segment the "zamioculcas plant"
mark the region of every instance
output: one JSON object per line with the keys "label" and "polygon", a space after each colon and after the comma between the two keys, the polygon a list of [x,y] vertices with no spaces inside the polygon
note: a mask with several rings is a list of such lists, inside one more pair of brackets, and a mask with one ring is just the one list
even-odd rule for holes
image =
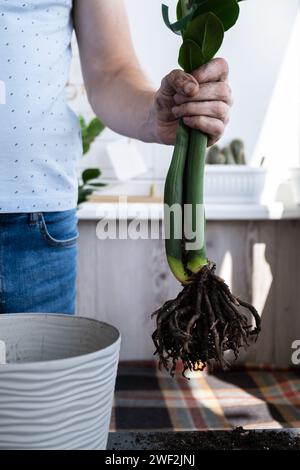
{"label": "zamioculcas plant", "polygon": [[[249,335],[258,335],[260,328],[260,318],[254,307],[233,295],[224,281],[216,275],[216,265],[207,259],[205,243],[205,216],[203,206],[204,168],[208,137],[198,130],[190,129],[180,120],[178,127],[177,137],[173,157],[165,185],[165,208],[180,206],[182,216],[166,211],[166,254],[171,271],[183,286],[183,290],[176,299],[167,302],[153,314],[156,318],[156,330],[152,335],[160,363],[173,374],[178,360],[182,361],[183,373],[188,370],[202,370],[211,360],[215,360],[223,368],[227,365],[223,355],[226,350],[232,350],[237,358],[240,347],[247,347]],[[174,33],[181,34],[183,40],[179,54],[179,65],[189,74],[213,58],[222,44],[225,32],[235,24],[239,16],[239,5],[237,0],[179,0],[177,7],[177,20],[174,24],[169,21],[168,7],[163,5],[162,10],[165,23]],[[253,317],[257,325],[253,326]]]}

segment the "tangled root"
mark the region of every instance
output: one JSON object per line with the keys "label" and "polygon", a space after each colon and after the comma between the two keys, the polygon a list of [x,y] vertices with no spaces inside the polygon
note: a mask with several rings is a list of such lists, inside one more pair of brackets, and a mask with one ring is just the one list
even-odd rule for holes
{"label": "tangled root", "polygon": [[[182,360],[183,376],[187,370],[194,371],[202,370],[214,360],[224,370],[228,365],[224,358],[224,351],[232,350],[237,359],[240,348],[247,348],[249,344],[249,336],[258,335],[261,330],[261,319],[254,307],[241,299],[233,296],[225,282],[215,274],[216,267],[213,263],[204,267],[179,294],[177,298],[166,302],[160,309],[153,313],[156,318],[156,329],[152,336],[156,350],[154,354],[158,354],[160,367],[164,367],[173,376],[175,372],[177,361]],[[256,322],[253,327],[253,318]]]}

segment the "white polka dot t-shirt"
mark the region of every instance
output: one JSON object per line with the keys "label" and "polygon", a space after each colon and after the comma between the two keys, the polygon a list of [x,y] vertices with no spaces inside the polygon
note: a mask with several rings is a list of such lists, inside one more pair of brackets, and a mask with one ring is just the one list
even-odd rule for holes
{"label": "white polka dot t-shirt", "polygon": [[0,213],[10,213],[69,210],[76,206],[77,194],[76,162],[82,151],[81,138],[78,120],[66,103],[65,88],[68,78],[71,57],[72,15],[72,0],[0,0]]}

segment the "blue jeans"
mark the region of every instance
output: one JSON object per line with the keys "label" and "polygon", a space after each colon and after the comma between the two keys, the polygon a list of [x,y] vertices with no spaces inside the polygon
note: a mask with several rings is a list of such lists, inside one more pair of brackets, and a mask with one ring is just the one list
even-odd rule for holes
{"label": "blue jeans", "polygon": [[77,241],[78,236],[76,210],[62,212],[48,213],[14,214],[0,214],[0,313],[58,313],[71,315],[75,313],[76,291],[76,275]]}

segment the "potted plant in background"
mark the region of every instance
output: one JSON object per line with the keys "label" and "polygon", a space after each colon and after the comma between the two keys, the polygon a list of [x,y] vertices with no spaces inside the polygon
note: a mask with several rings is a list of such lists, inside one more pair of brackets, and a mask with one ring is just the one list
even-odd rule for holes
{"label": "potted plant in background", "polygon": [[[107,185],[99,181],[101,174],[101,170],[98,168],[89,168],[84,170],[81,174],[79,181],[78,194],[78,205],[82,203],[87,201],[89,196],[95,191],[99,188]],[[80,122],[82,138],[83,150],[83,155],[86,155],[90,150],[91,146],[98,136],[99,137],[105,129],[105,125],[97,118],[93,119],[87,124],[84,118],[81,115],[79,118]]]}
{"label": "potted plant in background", "polygon": [[260,167],[249,166],[246,161],[245,148],[244,142],[239,139],[235,139],[226,147],[222,149],[216,145],[212,147],[207,153],[205,173],[205,195],[208,203],[228,204],[259,204],[264,190],[266,178],[266,170],[263,166],[263,159]]}

